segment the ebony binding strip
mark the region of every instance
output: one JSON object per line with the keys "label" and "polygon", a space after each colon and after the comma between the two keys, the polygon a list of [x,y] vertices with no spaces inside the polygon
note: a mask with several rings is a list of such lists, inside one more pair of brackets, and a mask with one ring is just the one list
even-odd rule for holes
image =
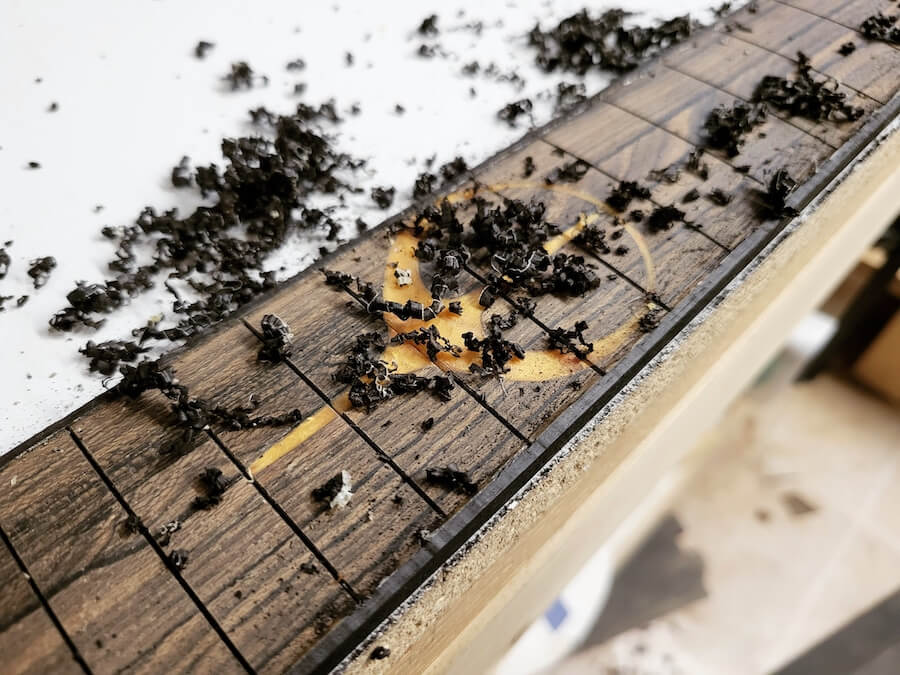
{"label": "ebony binding strip", "polygon": [[[757,229],[733,249],[713,272],[673,310],[663,317],[658,327],[647,336],[644,348],[630,352],[599,382],[559,415],[530,446],[514,457],[498,475],[443,525],[431,534],[428,543],[400,568],[387,578],[365,604],[314,645],[292,669],[291,673],[327,673],[348,657],[398,608],[496,514],[599,412],[771,242],[785,229],[794,217],[785,217],[772,226]],[[900,95],[895,95],[891,101],[876,111],[854,137],[823,162],[814,176],[801,185],[788,201],[791,207],[802,210],[816,198],[827,193],[839,174],[866,149],[900,112]],[[565,123],[567,116],[531,133],[489,162],[516,152],[549,130]],[[602,98],[602,92],[578,108],[572,115],[580,113]]]}
{"label": "ebony binding strip", "polygon": [[255,671],[193,589],[182,576],[179,569],[162,548],[159,543],[96,461],[72,428],[66,428],[73,441],[94,471],[127,514],[130,520],[134,523],[144,539],[157,555],[170,574],[174,577],[208,623],[246,672],[255,674]]}

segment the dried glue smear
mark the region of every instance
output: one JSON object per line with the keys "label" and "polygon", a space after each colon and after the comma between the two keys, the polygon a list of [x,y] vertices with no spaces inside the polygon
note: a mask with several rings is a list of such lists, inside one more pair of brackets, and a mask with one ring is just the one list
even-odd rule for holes
{"label": "dried glue smear", "polygon": [[331,499],[328,506],[333,509],[334,508],[344,507],[348,505],[353,495],[351,482],[351,476],[349,472],[344,470],[340,473],[341,483],[340,488],[337,492]]}

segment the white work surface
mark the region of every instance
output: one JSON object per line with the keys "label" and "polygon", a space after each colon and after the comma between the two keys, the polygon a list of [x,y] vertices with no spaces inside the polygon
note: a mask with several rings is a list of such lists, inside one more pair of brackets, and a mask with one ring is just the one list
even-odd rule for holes
{"label": "white work surface", "polygon": [[[197,164],[222,161],[218,146],[223,137],[251,134],[247,110],[262,105],[277,113],[290,113],[298,100],[315,104],[333,97],[346,121],[336,128],[339,148],[370,162],[356,180],[367,191],[338,213],[351,237],[357,216],[373,225],[409,203],[412,183],[432,154],[438,165],[460,154],[473,166],[507,145],[527,129],[509,129],[495,114],[506,103],[579,78],[568,74],[543,75],[535,66],[524,35],[539,19],[545,28],[588,4],[593,12],[619,5],[640,13],[638,21],[690,12],[699,20],[710,21],[709,0],[625,0],[619,3],[588,3],[576,0],[530,3],[342,0],[330,3],[290,2],[232,2],[3,0],[0,6],[0,243],[12,239],[10,274],[0,282],[0,295],[32,296],[21,309],[11,299],[0,318],[0,455],[100,393],[105,385],[76,350],[88,340],[123,338],[154,314],[171,314],[171,298],[160,286],[109,317],[99,332],[53,333],[47,323],[78,279],[97,283],[112,276],[105,268],[114,247],[100,235],[101,226],[130,224],[145,205],[188,210],[198,203],[193,191],[177,191],[169,184],[170,169],[186,154]],[[271,268],[285,267],[281,279],[295,274],[314,260],[322,238],[302,233],[271,261]],[[220,79],[240,59],[271,79],[268,87],[229,92]],[[422,18],[438,13],[441,33],[435,40],[451,54],[446,58],[422,59],[414,53],[424,40],[414,33]],[[504,73],[515,68],[527,82],[524,88],[459,73],[470,60],[497,64]],[[53,255],[59,262],[45,287],[34,291],[26,272],[30,259]],[[374,209],[367,190],[376,185],[396,185],[399,194],[389,212]],[[551,118],[552,104],[536,100],[535,121],[539,124]],[[216,43],[204,61],[192,56],[198,39]],[[596,73],[585,81],[589,95],[598,91],[609,79]],[[480,37],[458,27],[480,19],[485,27]],[[284,65],[299,57],[307,62],[305,71],[287,72]],[[302,98],[292,94],[296,81],[309,85]],[[353,102],[362,106],[360,116],[348,114]],[[345,52],[353,52],[354,66],[346,66]],[[401,117],[393,111],[398,102],[407,110]],[[26,169],[29,161],[40,162],[41,169]],[[56,101],[58,112],[46,111]]]}

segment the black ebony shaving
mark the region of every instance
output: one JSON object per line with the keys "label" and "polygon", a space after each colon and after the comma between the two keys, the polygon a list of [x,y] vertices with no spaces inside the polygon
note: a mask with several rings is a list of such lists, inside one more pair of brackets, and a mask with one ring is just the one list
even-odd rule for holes
{"label": "black ebony shaving", "polygon": [[37,289],[45,285],[52,271],[57,266],[57,262],[55,258],[50,256],[33,259],[27,271],[28,276],[32,279],[34,288]]}
{"label": "black ebony shaving", "polygon": [[837,81],[824,79],[818,80],[813,76],[809,59],[804,53],[798,52],[798,63],[793,79],[770,75],[765,76],[756,87],[753,100],[793,115],[805,117],[812,120],[852,121],[861,117],[865,111],[861,108],[850,105],[844,92],[838,90]]}
{"label": "black ebony shaving", "polygon": [[704,128],[706,132],[706,143],[708,147],[724,150],[730,158],[738,155],[745,136],[754,128],[766,120],[766,114],[765,107],[736,101],[731,107],[719,106],[710,111],[704,124]]}
{"label": "black ebony shaving", "polygon": [[265,314],[261,320],[261,339],[263,343],[258,352],[258,360],[273,363],[283,361],[291,355],[293,336],[288,325],[279,316],[272,314]]}
{"label": "black ebony shaving", "polygon": [[554,27],[544,31],[538,24],[528,35],[529,45],[537,51],[535,61],[540,68],[547,72],[562,70],[583,75],[594,68],[622,73],[632,69],[661,49],[684,40],[690,36],[693,26],[689,16],[676,17],[653,26],[637,26],[626,28],[624,24],[629,13],[620,9],[607,10],[594,19],[585,9],[564,19]]}
{"label": "black ebony shaving", "polygon": [[477,493],[478,489],[477,483],[471,479],[467,472],[460,470],[456,464],[450,464],[444,467],[427,468],[426,473],[426,481],[431,484],[436,485],[448,490],[471,496]]}

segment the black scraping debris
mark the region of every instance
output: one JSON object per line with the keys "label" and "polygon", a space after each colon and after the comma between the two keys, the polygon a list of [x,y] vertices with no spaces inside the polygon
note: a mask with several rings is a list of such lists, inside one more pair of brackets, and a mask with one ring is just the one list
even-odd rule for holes
{"label": "black scraping debris", "polygon": [[844,92],[838,90],[837,81],[827,79],[817,80],[813,76],[809,58],[801,52],[797,53],[798,64],[793,79],[770,75],[765,76],[756,87],[752,100],[797,116],[801,116],[816,121],[828,120],[837,121],[851,121],[860,118],[865,111],[861,108],[850,105]]}
{"label": "black scraping debris", "polygon": [[171,170],[171,182],[174,187],[189,187],[192,183],[192,170],[189,157],[183,156],[177,165]]}
{"label": "black scraping debris", "polygon": [[704,123],[704,128],[706,132],[706,143],[708,147],[724,150],[729,157],[733,157],[739,154],[741,146],[744,142],[744,138],[751,130],[766,120],[765,106],[736,102],[730,107],[718,106],[711,111]]}
{"label": "black scraping debris", "polygon": [[647,177],[652,180],[658,182],[666,182],[672,184],[676,183],[679,181],[681,174],[681,168],[678,163],[674,163],[662,169],[653,169],[648,172]]}
{"label": "black scraping debris", "polygon": [[551,185],[558,183],[574,183],[580,181],[587,173],[590,168],[588,163],[579,159],[553,169],[544,179],[545,184]]}
{"label": "black scraping debris", "polygon": [[159,448],[160,454],[180,456],[191,451],[207,438],[206,430],[213,423],[220,423],[227,429],[235,431],[263,427],[293,426],[302,420],[302,413],[295,409],[284,414],[251,418],[250,413],[256,408],[251,396],[251,405],[246,407],[225,408],[191,396],[188,388],[179,382],[170,368],[162,367],[159,361],[144,360],[136,365],[123,364],[119,368],[122,378],[111,390],[114,394],[135,399],[147,391],[158,390],[171,402],[172,424],[179,432]]}
{"label": "black scraping debris", "polygon": [[327,503],[329,509],[345,506],[348,504],[352,496],[351,487],[351,477],[348,471],[344,470],[334,476],[325,483],[312,491],[312,496],[315,501],[323,503]]}
{"label": "black scraping debris", "polygon": [[189,556],[187,551],[178,549],[179,550],[173,550],[169,555],[169,560],[176,570],[182,570],[188,565]]}
{"label": "black scraping debris", "polygon": [[785,169],[779,169],[772,176],[767,186],[767,190],[763,196],[764,203],[770,217],[779,217],[796,215],[796,211],[786,206],[786,201],[790,194],[794,192],[798,186],[797,181],[793,179]]}
{"label": "black scraping debris", "polygon": [[379,208],[386,209],[392,205],[396,191],[394,187],[373,187],[370,194],[372,199]]}
{"label": "black scraping debris", "polygon": [[29,161],[26,166],[29,169],[35,170],[41,168],[41,164],[39,162],[35,161]]}
{"label": "black scraping debris", "polygon": [[583,228],[576,236],[573,240],[575,243],[599,254],[607,254],[611,252],[611,248],[607,242],[607,231],[601,225],[594,223],[588,223]]}
{"label": "black scraping debris", "polygon": [[206,55],[215,47],[215,44],[211,42],[203,40],[197,42],[194,48],[194,54],[197,59],[205,59]]}
{"label": "black scraping debris", "polygon": [[640,318],[638,326],[640,331],[644,333],[648,333],[651,332],[659,326],[662,314],[661,310],[657,309],[652,309],[648,311]]}
{"label": "black scraping debris", "polygon": [[423,19],[416,31],[423,36],[435,36],[440,32],[437,25],[438,21],[438,15],[432,14]]}
{"label": "black scraping debris", "polygon": [[536,166],[532,157],[530,156],[525,156],[523,163],[523,178],[528,178],[536,171]]}
{"label": "black scraping debris", "polygon": [[479,352],[481,357],[480,364],[471,363],[469,371],[482,376],[493,376],[500,377],[510,369],[506,366],[513,358],[524,359],[526,355],[525,350],[519,344],[503,338],[503,331],[508,330],[517,324],[518,315],[514,312],[507,317],[494,313],[486,324],[485,329],[486,336],[482,339],[476,338],[473,332],[466,332],[461,335],[468,351]]}
{"label": "black scraping debris", "polygon": [[47,112],[55,112],[59,110],[59,105],[58,103],[54,101],[55,102],[51,102],[47,109]]}
{"label": "black scraping debris", "polygon": [[620,9],[609,9],[595,18],[585,9],[562,20],[556,26],[544,31],[538,24],[528,35],[529,45],[537,52],[535,59],[538,66],[547,72],[559,70],[573,72],[582,75],[593,69],[608,70],[620,73],[633,69],[641,62],[666,47],[684,40],[690,36],[693,26],[689,16],[676,17],[652,26],[634,26],[627,29],[624,24],[629,13]]}
{"label": "black scraping debris", "polygon": [[298,58],[291,61],[286,64],[286,70],[291,71],[295,71],[304,70],[306,67],[306,63],[303,58]]}
{"label": "black scraping debris", "polygon": [[682,198],[682,203],[690,203],[698,200],[701,196],[699,191],[695,187],[685,194]]}
{"label": "black scraping debris", "polygon": [[377,646],[371,651],[370,658],[373,660],[381,660],[385,659],[389,657],[391,653],[390,649],[384,646]]}
{"label": "black scraping debris", "polygon": [[561,82],[557,85],[555,107],[555,113],[562,113],[570,110],[587,99],[586,90],[584,83],[571,83]]}
{"label": "black scraping debris", "polygon": [[311,562],[305,562],[300,564],[300,568],[301,572],[310,575],[315,575],[320,573],[320,570],[318,566]]}
{"label": "black scraping debris", "polygon": [[872,40],[878,40],[886,42],[890,44],[900,45],[900,26],[896,25],[900,15],[896,16],[887,16],[880,12],[876,14],[868,17],[861,24],[859,29],[863,35]]}
{"label": "black scraping debris", "polygon": [[509,127],[514,128],[518,126],[517,122],[520,116],[528,116],[529,120],[533,120],[532,113],[533,107],[533,103],[529,98],[525,98],[509,103],[498,111],[497,115],[499,119],[507,123]]}
{"label": "black scraping debris", "polygon": [[427,482],[444,488],[448,490],[471,496],[477,493],[478,489],[477,483],[471,480],[467,472],[459,470],[458,466],[453,463],[444,467],[427,468],[426,473],[426,480]]}
{"label": "black scraping debris", "polygon": [[57,265],[56,259],[50,255],[32,260],[27,271],[28,276],[32,279],[34,288],[37,289],[45,285],[52,271]]}
{"label": "black scraping debris", "polygon": [[436,189],[438,182],[438,177],[434,174],[426,171],[420,174],[417,177],[414,183],[413,192],[413,198],[418,199],[429,195]]}
{"label": "black scraping debris", "polygon": [[444,353],[451,355],[449,356],[458,357],[461,353],[461,348],[453,344],[441,335],[436,325],[431,325],[427,327],[421,327],[412,331],[396,335],[391,339],[391,343],[396,344],[400,344],[408,342],[425,347],[427,356],[433,363],[436,359],[439,353]]}
{"label": "black scraping debris", "polygon": [[605,201],[611,207],[617,211],[624,212],[633,199],[649,199],[651,194],[649,189],[640,185],[634,181],[621,181],[612,191]]}
{"label": "black scraping debris", "polygon": [[[53,328],[66,331],[85,326],[96,328],[104,323],[100,315],[118,310],[132,298],[173,277],[190,286],[195,297],[190,303],[177,298],[172,307],[178,319],[175,327],[163,330],[140,328],[141,340],[180,340],[201,332],[276,285],[276,270],[266,268],[268,257],[299,230],[323,230],[336,237],[339,228],[325,211],[307,206],[310,199],[325,196],[341,197],[354,190],[341,175],[359,169],[364,163],[335,149],[334,140],[322,125],[340,122],[333,101],[315,107],[301,102],[291,115],[259,114],[261,131],[249,136],[222,140],[223,165],[197,166],[192,179],[201,196],[213,195],[217,198],[213,206],[200,206],[183,217],[173,210],[160,213],[148,206],[131,225],[103,228],[103,234],[118,246],[108,265],[112,277],[100,283],[79,283],[67,296],[68,304],[49,321]],[[144,262],[138,258],[140,249],[151,250],[152,259]]]}
{"label": "black scraping debris", "polygon": [[231,64],[230,72],[222,78],[229,86],[232,91],[243,89],[250,89],[257,85],[267,85],[269,80],[267,76],[263,75],[259,75],[244,61],[240,61]]}
{"label": "black scraping debris", "polygon": [[733,198],[732,196],[726,193],[720,188],[716,188],[707,194],[707,198],[715,204],[719,206],[725,206],[731,202]]}
{"label": "black scraping debris", "polygon": [[683,221],[685,213],[672,205],[656,207],[646,221],[647,228],[652,233],[656,233],[670,229],[675,222]]}
{"label": "black scraping debris", "polygon": [[593,352],[593,344],[585,340],[584,333],[588,328],[588,324],[582,320],[576,322],[575,326],[570,330],[559,327],[550,330],[547,338],[552,349],[556,349],[563,353],[572,353],[582,357]]}
{"label": "black scraping debris", "polygon": [[853,41],[849,41],[842,44],[837,52],[843,56],[848,56],[853,53],[856,49],[856,45]]}
{"label": "black scraping debris", "polygon": [[8,253],[5,248],[0,248],[0,280],[6,277],[11,263],[11,259]]}
{"label": "black scraping debris", "polygon": [[423,432],[427,432],[431,430],[434,426],[434,417],[430,417],[422,422],[420,426]]}
{"label": "black scraping debris", "polygon": [[114,374],[120,362],[135,362],[140,354],[147,352],[149,348],[143,347],[133,341],[109,340],[98,344],[93,341],[89,341],[78,351],[90,360],[89,368],[92,372],[96,371],[106,376]]}
{"label": "black scraping debris", "polygon": [[703,148],[692,151],[688,157],[685,166],[688,171],[705,181],[709,176],[709,168],[707,163],[702,161],[703,153]]}
{"label": "black scraping debris", "polygon": [[292,351],[291,347],[293,336],[287,323],[275,314],[265,314],[261,320],[261,336],[263,344],[260,348],[258,354],[258,360],[273,363],[282,361],[290,356]]}
{"label": "black scraping debris", "polygon": [[458,156],[453,159],[441,165],[438,170],[438,174],[441,176],[444,186],[452,184],[465,174],[469,168],[467,163],[462,156]]}
{"label": "black scraping debris", "polygon": [[208,510],[221,503],[223,496],[231,483],[223,474],[220,469],[214,467],[204,469],[197,479],[197,485],[201,493],[193,499],[191,504],[194,509],[201,510]]}
{"label": "black scraping debris", "polygon": [[181,522],[178,520],[173,520],[168,522],[163,525],[154,533],[154,537],[161,546],[168,546],[171,542],[173,534],[181,529]]}

